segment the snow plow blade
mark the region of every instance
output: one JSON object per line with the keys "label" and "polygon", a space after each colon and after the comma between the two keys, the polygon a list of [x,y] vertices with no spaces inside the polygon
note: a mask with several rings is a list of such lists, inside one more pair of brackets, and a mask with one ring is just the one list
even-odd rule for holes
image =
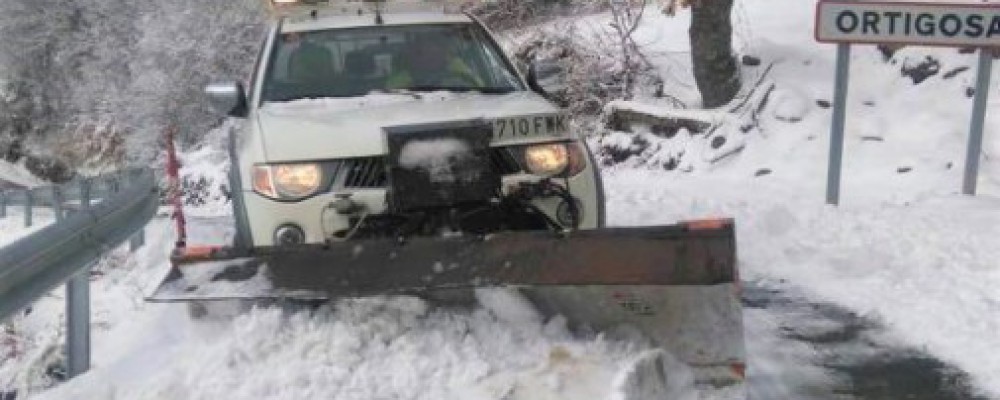
{"label": "snow plow blade", "polygon": [[725,386],[742,381],[745,360],[734,229],[732,220],[695,222],[661,227],[609,228],[558,235],[548,232],[509,232],[482,238],[415,238],[404,243],[394,240],[367,240],[340,244],[259,250],[253,255],[239,254],[223,247],[175,254],[170,272],[148,300],[154,302],[199,301],[235,299],[290,299],[317,300],[391,294],[415,295],[439,302],[474,302],[471,289],[487,287],[516,287],[546,315],[564,315],[572,324],[600,330],[626,326],[634,328],[657,345],[692,367],[699,382]]}

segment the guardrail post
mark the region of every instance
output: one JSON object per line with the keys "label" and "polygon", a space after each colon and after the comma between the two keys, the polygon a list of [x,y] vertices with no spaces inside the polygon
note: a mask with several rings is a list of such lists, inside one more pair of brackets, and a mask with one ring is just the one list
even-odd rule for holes
{"label": "guardrail post", "polygon": [[64,216],[64,209],[63,205],[64,201],[62,190],[59,186],[51,186],[52,196],[52,206],[54,215],[56,221],[60,221]]}
{"label": "guardrail post", "polygon": [[[84,214],[56,212],[57,227],[40,231],[0,248],[0,321],[15,314],[60,285],[66,285],[66,342],[64,350],[66,355],[66,375],[72,378],[88,371],[91,361],[90,271],[106,249],[118,247],[156,214],[157,199],[153,177],[146,169],[143,174],[134,174],[128,185],[119,186],[114,180],[124,178],[120,173],[110,178],[90,179],[80,182],[80,194],[71,186],[62,186],[53,193],[53,208],[67,211],[66,200],[79,198]],[[29,211],[40,205],[48,206],[48,192],[25,191]],[[101,196],[98,201],[93,201],[106,185],[117,192]],[[8,205],[21,205],[20,198],[7,197]],[[15,196],[23,196],[19,190]]]}
{"label": "guardrail post", "polygon": [[24,223],[26,228],[32,226],[32,207],[33,197],[31,189],[25,189],[24,194],[25,198],[24,213]]}
{"label": "guardrail post", "polygon": [[91,202],[91,178],[85,178],[80,180],[79,184],[80,198],[80,203],[81,210],[86,210],[90,208]]}
{"label": "guardrail post", "polygon": [[75,377],[87,371],[90,365],[90,270],[89,266],[69,280],[66,287],[67,311],[67,371],[69,379]]}
{"label": "guardrail post", "polygon": [[109,197],[113,194],[118,192],[120,189],[120,184],[119,177],[115,176],[108,176],[104,183],[105,188],[105,192],[103,198]]}
{"label": "guardrail post", "polygon": [[[91,268],[87,267],[68,280],[66,286],[67,348],[67,372],[69,379],[88,371],[90,364],[90,274]],[[53,204],[57,222],[63,218],[62,209],[63,196],[59,187],[53,187]],[[89,186],[84,179],[81,183],[81,207],[85,209],[89,208]]]}

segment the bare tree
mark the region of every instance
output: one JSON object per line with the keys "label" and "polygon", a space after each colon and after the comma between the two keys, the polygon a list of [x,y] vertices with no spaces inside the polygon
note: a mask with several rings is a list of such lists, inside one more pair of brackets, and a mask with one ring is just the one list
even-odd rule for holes
{"label": "bare tree", "polygon": [[624,99],[629,100],[633,99],[636,74],[641,66],[642,57],[638,47],[634,40],[633,35],[640,24],[647,4],[647,0],[608,0],[612,16],[611,26],[615,30],[622,66],[622,95]]}
{"label": "bare tree", "polygon": [[164,126],[182,120],[188,144],[200,139],[203,132],[216,125],[221,118],[211,110],[200,91],[203,85],[213,80],[245,77],[260,43],[264,18],[260,0],[6,0],[0,3],[0,87],[10,87],[0,105],[0,153],[16,157],[26,152],[63,159],[78,167],[83,162],[107,160],[127,152],[129,158],[147,161],[157,155],[155,143]]}

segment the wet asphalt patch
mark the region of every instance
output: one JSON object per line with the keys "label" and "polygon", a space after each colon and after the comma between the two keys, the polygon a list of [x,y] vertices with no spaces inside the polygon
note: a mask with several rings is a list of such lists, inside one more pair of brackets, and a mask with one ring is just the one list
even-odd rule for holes
{"label": "wet asphalt patch", "polygon": [[876,318],[860,315],[836,305],[810,301],[804,296],[756,283],[744,283],[743,300],[748,350],[749,387],[751,398],[762,400],[776,399],[893,400],[990,400],[976,392],[969,384],[969,378],[965,373],[921,350],[893,343],[891,334]]}

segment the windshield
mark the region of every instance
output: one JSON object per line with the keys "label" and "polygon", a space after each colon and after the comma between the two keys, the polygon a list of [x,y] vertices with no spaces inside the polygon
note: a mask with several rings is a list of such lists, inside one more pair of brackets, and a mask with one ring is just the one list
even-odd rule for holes
{"label": "windshield", "polygon": [[354,97],[374,92],[436,91],[440,90],[461,91],[477,91],[485,93],[506,93],[523,89],[521,83],[501,57],[495,45],[473,24],[443,24],[378,27],[283,33],[278,39],[270,61],[263,89],[263,101],[286,101],[304,98]]}

